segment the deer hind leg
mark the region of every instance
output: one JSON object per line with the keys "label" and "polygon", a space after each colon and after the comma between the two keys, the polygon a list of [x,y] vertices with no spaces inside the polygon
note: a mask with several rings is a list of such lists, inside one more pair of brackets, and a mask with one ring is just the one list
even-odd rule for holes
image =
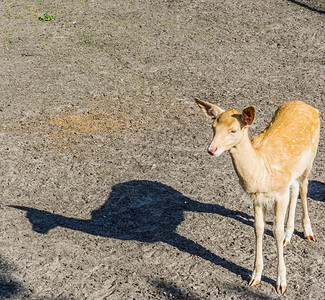
{"label": "deer hind leg", "polygon": [[298,181],[294,181],[290,188],[290,197],[289,212],[287,222],[284,239],[283,244],[284,247],[290,244],[290,241],[294,231],[294,225],[295,213],[298,195],[299,195],[299,185]]}
{"label": "deer hind leg", "polygon": [[303,217],[302,222],[304,233],[305,238],[309,241],[316,241],[312,230],[311,225],[310,219],[308,214],[307,201],[308,181],[307,177],[305,177],[301,180],[300,185],[300,192],[302,204],[303,213]]}

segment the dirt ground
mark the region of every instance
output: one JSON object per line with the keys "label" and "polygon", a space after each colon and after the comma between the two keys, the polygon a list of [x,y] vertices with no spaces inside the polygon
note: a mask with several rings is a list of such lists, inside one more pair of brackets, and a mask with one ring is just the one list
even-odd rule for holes
{"label": "dirt ground", "polygon": [[193,101],[195,96],[213,102],[224,108],[256,106],[258,115],[250,131],[253,136],[263,130],[279,105],[289,100],[302,100],[318,108],[322,119],[320,146],[310,179],[309,210],[317,243],[310,243],[303,238],[301,204],[297,208],[295,233],[291,243],[285,250],[288,289],[282,299],[324,299],[325,289],[325,122],[325,1],[260,0],[188,1],[168,0],[150,1],[90,0],[86,1],[40,0],[20,1],[2,0],[0,4],[0,153],[1,213],[0,232],[0,298],[25,299],[275,299],[276,261],[275,241],[272,234],[272,212],[268,212],[264,242],[264,276],[261,284],[255,287],[247,287],[254,261],[254,246],[253,213],[250,201],[240,188],[228,153],[213,159],[206,152],[212,133],[210,125]]}

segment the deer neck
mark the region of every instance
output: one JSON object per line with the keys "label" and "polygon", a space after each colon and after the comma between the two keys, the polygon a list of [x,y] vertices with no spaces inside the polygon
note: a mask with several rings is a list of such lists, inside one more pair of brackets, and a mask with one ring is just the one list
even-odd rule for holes
{"label": "deer neck", "polygon": [[267,173],[263,161],[263,159],[259,156],[251,142],[251,140],[248,134],[248,130],[246,130],[243,138],[241,142],[234,147],[230,149],[230,153],[235,170],[239,178],[239,181],[244,190],[248,193],[258,193],[265,182],[266,179],[265,176]]}

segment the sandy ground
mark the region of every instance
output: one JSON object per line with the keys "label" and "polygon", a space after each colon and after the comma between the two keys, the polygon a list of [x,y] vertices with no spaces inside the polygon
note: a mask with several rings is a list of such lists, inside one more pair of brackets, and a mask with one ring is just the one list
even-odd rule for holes
{"label": "sandy ground", "polygon": [[[276,277],[276,250],[272,230],[272,212],[267,217],[264,245],[264,276],[261,284],[252,288],[247,286],[253,267],[255,239],[251,204],[240,187],[228,153],[216,159],[207,156],[206,149],[212,135],[210,124],[204,118],[193,100],[195,96],[216,103],[223,108],[257,106],[257,117],[250,134],[256,134],[266,127],[278,105],[290,100],[302,100],[318,108],[325,121],[325,28],[325,1],[254,0],[218,1],[139,0],[129,1],[94,0],[84,1],[4,1],[0,2],[0,154],[1,212],[0,233],[0,298],[25,299],[278,299],[274,289]],[[325,292],[325,166],[325,126],[322,120],[320,147],[310,179],[309,210],[317,243],[310,243],[303,239],[301,220],[301,204],[298,204],[295,233],[291,245],[285,249],[288,289],[282,299],[323,299]],[[44,15],[47,11],[54,19],[47,21]]]}

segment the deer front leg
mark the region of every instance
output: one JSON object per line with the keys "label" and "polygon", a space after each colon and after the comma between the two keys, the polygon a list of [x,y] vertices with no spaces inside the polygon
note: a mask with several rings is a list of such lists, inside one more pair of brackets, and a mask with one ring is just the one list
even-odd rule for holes
{"label": "deer front leg", "polygon": [[288,205],[289,199],[289,195],[285,195],[279,199],[275,204],[274,232],[275,237],[277,246],[277,281],[276,290],[282,294],[284,294],[286,290],[286,269],[284,261],[283,253],[284,229],[284,223],[286,211]]}
{"label": "deer front leg", "polygon": [[255,260],[254,269],[253,273],[249,282],[249,286],[254,286],[260,283],[263,269],[263,265],[262,246],[264,230],[264,219],[265,209],[263,206],[259,205],[255,205],[254,208],[254,216],[255,218],[254,223],[254,227],[256,239]]}

